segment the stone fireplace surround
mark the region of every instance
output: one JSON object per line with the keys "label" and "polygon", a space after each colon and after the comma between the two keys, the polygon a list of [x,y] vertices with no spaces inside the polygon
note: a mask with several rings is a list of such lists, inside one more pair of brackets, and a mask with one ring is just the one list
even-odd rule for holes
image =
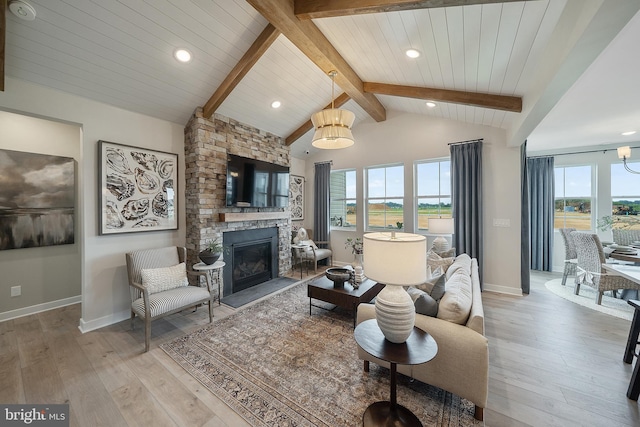
{"label": "stone fireplace surround", "polygon": [[[203,118],[202,109],[198,108],[185,127],[185,181],[187,265],[191,266],[199,261],[197,254],[207,241],[216,238],[222,243],[224,232],[242,230],[256,230],[276,227],[277,234],[278,275],[282,276],[291,269],[291,220],[287,210],[280,208],[226,208],[226,166],[228,153],[287,166],[290,166],[290,151],[283,138],[246,125],[229,118],[216,114],[210,119]],[[230,222],[220,222],[219,213],[253,213],[258,212],[283,212],[282,218],[263,220],[242,220]],[[228,284],[223,279],[223,296],[229,292]],[[228,275],[227,268],[231,268],[227,262],[223,276]]]}

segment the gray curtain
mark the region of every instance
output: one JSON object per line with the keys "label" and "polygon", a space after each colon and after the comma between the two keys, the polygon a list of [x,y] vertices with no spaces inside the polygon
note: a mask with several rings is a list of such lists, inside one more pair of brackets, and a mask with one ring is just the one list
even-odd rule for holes
{"label": "gray curtain", "polygon": [[552,271],[552,255],[554,224],[554,158],[546,156],[527,159],[527,163],[529,187],[530,221],[530,240],[531,254],[530,267],[535,270]]}
{"label": "gray curtain", "polygon": [[482,257],[483,235],[482,176],[482,139],[471,142],[459,143],[450,145],[451,163],[451,178],[452,206],[454,222],[454,241],[457,254],[465,253],[478,259],[480,277],[482,285],[482,273],[483,261]]}
{"label": "gray curtain", "polygon": [[530,290],[530,236],[529,207],[528,171],[527,167],[526,148],[527,142],[525,141],[520,150],[521,182],[521,288],[523,293],[529,294]]}
{"label": "gray curtain", "polygon": [[329,221],[330,213],[330,184],[331,162],[315,163],[315,165],[314,210],[314,240],[321,241],[329,241],[330,225]]}

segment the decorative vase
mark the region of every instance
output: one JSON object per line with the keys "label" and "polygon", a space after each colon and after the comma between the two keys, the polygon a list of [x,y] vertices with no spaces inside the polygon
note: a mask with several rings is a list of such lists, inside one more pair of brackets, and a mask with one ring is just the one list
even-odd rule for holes
{"label": "decorative vase", "polygon": [[413,301],[409,295],[402,286],[390,285],[386,285],[380,293],[376,297],[375,308],[377,323],[386,339],[394,343],[401,343],[405,342],[412,332],[415,322],[415,309]]}
{"label": "decorative vase", "polygon": [[361,267],[363,266],[363,254],[361,253],[354,253],[354,262],[353,266],[355,270],[357,266]]}
{"label": "decorative vase", "polygon": [[354,269],[354,276],[353,285],[354,289],[358,289],[361,283],[363,283],[366,279],[364,274],[363,263],[363,253],[354,253],[354,261],[353,265]]}
{"label": "decorative vase", "polygon": [[206,249],[202,251],[201,251],[198,256],[202,262],[208,265],[212,265],[213,264],[220,258],[221,254],[220,252],[211,252],[210,250]]}

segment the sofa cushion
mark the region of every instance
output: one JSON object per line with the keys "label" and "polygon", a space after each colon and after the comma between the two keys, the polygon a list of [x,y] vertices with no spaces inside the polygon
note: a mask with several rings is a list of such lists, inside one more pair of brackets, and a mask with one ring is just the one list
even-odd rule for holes
{"label": "sofa cushion", "polygon": [[437,315],[438,318],[454,323],[464,325],[466,323],[470,313],[472,304],[472,283],[471,276],[465,273],[463,269],[459,269],[445,282],[445,292],[443,296],[440,300]]}
{"label": "sofa cushion", "polygon": [[435,274],[430,276],[423,284],[417,285],[416,284],[415,288],[427,293],[436,301],[441,299],[445,291],[445,274],[443,274],[439,266],[435,271]]}
{"label": "sofa cushion", "polygon": [[419,289],[412,287],[410,287],[406,290],[411,297],[414,302],[415,309],[416,313],[428,316],[436,317],[438,310],[438,302],[434,299],[427,293]]}
{"label": "sofa cushion", "polygon": [[427,267],[432,269],[432,271],[439,267],[446,273],[447,269],[452,265],[455,259],[454,257],[448,257],[444,258],[442,257],[432,250],[427,251]]}
{"label": "sofa cushion", "polygon": [[177,265],[168,267],[149,269],[142,269],[141,272],[142,285],[147,288],[149,294],[152,294],[169,290],[189,285],[186,272],[186,265],[184,262]]}
{"label": "sofa cushion", "polygon": [[471,259],[469,255],[465,254],[461,254],[456,257],[452,265],[447,269],[446,274],[446,280],[448,280],[456,271],[460,270],[464,271],[465,274],[470,275],[471,273]]}

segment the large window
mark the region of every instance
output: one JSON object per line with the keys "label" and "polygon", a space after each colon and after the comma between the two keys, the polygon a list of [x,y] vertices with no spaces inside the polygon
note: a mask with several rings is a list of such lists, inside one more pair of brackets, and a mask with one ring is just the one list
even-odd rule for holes
{"label": "large window", "polygon": [[357,223],[356,173],[354,170],[331,171],[330,184],[330,221],[332,227],[338,227],[355,228]]}
{"label": "large window", "polygon": [[429,219],[434,217],[451,218],[452,214],[451,203],[450,160],[435,160],[433,161],[416,162],[415,167],[416,192],[415,199],[415,210],[417,214],[417,229],[423,231],[429,230]]}
{"label": "large window", "polygon": [[366,169],[367,190],[366,207],[366,225],[367,229],[381,229],[385,228],[402,229],[404,224],[404,211],[403,207],[404,187],[404,169],[403,165],[374,167]]}
{"label": "large window", "polygon": [[[613,228],[626,229],[640,229],[640,175],[631,173],[625,170],[622,163],[611,164],[611,172],[612,224]],[[640,163],[628,163],[631,169],[640,171]]]}
{"label": "large window", "polygon": [[592,167],[588,165],[586,166],[577,166],[555,167],[555,211],[554,228],[575,228],[578,230],[592,230],[592,193],[591,189],[592,175]]}

